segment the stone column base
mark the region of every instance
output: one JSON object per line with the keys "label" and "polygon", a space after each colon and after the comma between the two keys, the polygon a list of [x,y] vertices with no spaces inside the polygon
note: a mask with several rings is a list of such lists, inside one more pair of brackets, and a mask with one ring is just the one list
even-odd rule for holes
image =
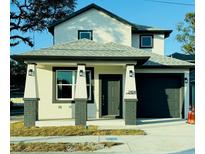
{"label": "stone column base", "polygon": [[39,98],[24,98],[24,126],[26,127],[30,127],[35,126],[35,122],[38,118],[38,104]]}
{"label": "stone column base", "polygon": [[87,101],[85,100],[75,100],[75,125],[82,125],[86,126],[87,116]]}
{"label": "stone column base", "polygon": [[136,100],[131,101],[129,100],[130,101],[125,100],[125,125],[136,125],[136,115],[137,111],[136,102],[137,104]]}

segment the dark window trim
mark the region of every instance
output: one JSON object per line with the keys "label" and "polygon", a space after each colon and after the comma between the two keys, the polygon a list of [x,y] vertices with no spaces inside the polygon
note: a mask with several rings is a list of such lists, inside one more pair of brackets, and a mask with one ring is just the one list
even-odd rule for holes
{"label": "dark window trim", "polygon": [[90,32],[91,34],[91,40],[93,40],[93,30],[78,30],[78,41],[80,38],[80,32]]}
{"label": "dark window trim", "polygon": [[[53,74],[52,89],[52,103],[75,103],[75,101],[73,100],[57,100],[56,97],[56,70],[62,69],[67,70],[77,70],[77,67],[54,67],[52,68]],[[94,68],[92,67],[86,67],[86,70],[90,70],[91,72],[91,100],[88,100],[87,103],[93,104],[94,102]]]}
{"label": "dark window trim", "polygon": [[[147,35],[143,34],[144,35],[141,34],[139,38],[140,42],[139,40],[140,46],[140,48],[153,48],[154,46],[154,39],[152,38],[154,38],[153,34],[145,34]],[[141,41],[141,37],[143,37],[144,36],[150,36],[152,39],[152,45],[149,47],[144,47],[140,44],[143,43]]]}

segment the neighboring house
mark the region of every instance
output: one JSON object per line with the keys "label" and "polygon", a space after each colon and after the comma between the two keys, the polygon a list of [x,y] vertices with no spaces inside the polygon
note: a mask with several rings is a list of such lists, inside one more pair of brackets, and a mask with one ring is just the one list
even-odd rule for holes
{"label": "neighboring house", "polygon": [[[195,106],[195,68],[196,67],[190,69],[190,104],[191,106]],[[186,55],[188,54],[179,53],[175,52],[177,53],[174,53],[168,56],[170,56],[170,57],[186,61],[192,63],[196,64],[195,63],[195,56],[194,54]]]}
{"label": "neighboring house", "polygon": [[164,55],[164,40],[169,36],[172,31],[170,30],[156,28],[134,24],[94,4],[92,4],[55,23],[48,28],[53,35],[54,44],[52,47],[11,56],[14,60],[23,61],[28,65],[26,83],[24,96],[25,106],[25,126],[35,125],[35,121],[54,119],[66,119],[75,118],[75,125],[81,124],[85,125],[87,119],[112,118],[120,118],[124,119],[126,125],[136,125],[136,118],[186,118],[189,107],[189,69],[195,66],[188,62],[168,57]]}

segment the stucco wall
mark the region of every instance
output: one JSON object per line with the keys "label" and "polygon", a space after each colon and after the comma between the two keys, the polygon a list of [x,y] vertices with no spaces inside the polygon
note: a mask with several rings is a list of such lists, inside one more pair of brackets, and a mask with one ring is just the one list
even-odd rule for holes
{"label": "stucco wall", "polygon": [[[38,88],[40,101],[39,102],[39,120],[48,119],[59,119],[70,118],[74,118],[75,114],[75,105],[70,103],[53,103],[52,100],[52,95],[53,89],[52,85],[53,83],[52,66],[47,66],[43,65],[37,67],[37,74],[38,72],[37,81],[39,86]],[[89,118],[93,118],[95,114],[93,113],[94,104],[88,104],[88,116]]]}
{"label": "stucco wall", "polygon": [[[164,35],[162,34],[154,34],[153,41],[153,48],[149,49],[143,48],[143,50],[156,53],[162,55],[164,55]],[[140,46],[140,34],[133,34],[132,37],[132,46],[136,48],[139,48]]]}
{"label": "stucco wall", "polygon": [[124,24],[116,19],[112,18],[104,13],[96,10],[95,9],[91,9],[71,19],[56,26],[54,30],[54,40],[55,44],[60,43],[68,42],[77,40],[78,38],[78,30],[93,30],[93,40],[97,42],[104,43],[111,42],[122,43],[120,44],[131,46],[131,26]]}
{"label": "stucco wall", "polygon": [[[53,85],[52,87],[53,81],[52,66],[44,65],[37,65],[37,75],[38,73],[37,79],[39,95],[40,100],[39,103],[39,120],[50,119],[60,119],[71,118],[75,118],[75,105],[70,103],[53,103],[52,100]],[[125,69],[123,66],[95,66],[94,69],[94,103],[92,104],[88,104],[88,118],[99,118],[99,74],[122,74],[124,79],[124,75]]]}
{"label": "stucco wall", "polygon": [[[52,95],[53,89],[52,85],[53,83],[52,66],[44,65],[37,65],[37,77],[38,91],[40,100],[39,103],[39,120],[48,119],[61,119],[74,118],[75,112],[75,105],[70,103],[53,103],[52,100]],[[123,85],[122,89],[124,94],[124,89],[125,73],[126,69],[125,65],[117,66],[113,66],[109,65],[105,66],[99,65],[95,65],[94,68],[94,103],[92,104],[88,104],[88,117],[91,118],[99,118],[100,112],[100,93],[99,89],[100,85],[99,76],[101,74],[122,74],[123,78]],[[189,71],[186,69],[154,69],[156,70],[148,69],[136,69],[135,72],[142,73],[184,73],[186,77],[189,76]],[[189,82],[185,84],[184,98],[185,104],[184,108],[185,110],[185,117],[186,119],[189,105]],[[124,113],[124,101],[123,103],[123,115]],[[86,66],[88,67],[92,67],[91,64],[90,66]],[[66,65],[64,66],[68,67],[70,66]]]}

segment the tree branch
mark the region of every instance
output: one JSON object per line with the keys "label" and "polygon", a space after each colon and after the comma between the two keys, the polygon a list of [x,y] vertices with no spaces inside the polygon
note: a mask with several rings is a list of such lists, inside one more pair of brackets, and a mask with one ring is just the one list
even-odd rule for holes
{"label": "tree branch", "polygon": [[[18,39],[22,40],[25,44],[27,44],[31,47],[33,47],[33,43],[29,37],[24,37],[17,35],[12,35],[14,36],[10,36],[10,40],[14,40]],[[18,41],[14,43],[10,43],[11,46],[15,46],[15,45],[19,44],[19,41]]]}

